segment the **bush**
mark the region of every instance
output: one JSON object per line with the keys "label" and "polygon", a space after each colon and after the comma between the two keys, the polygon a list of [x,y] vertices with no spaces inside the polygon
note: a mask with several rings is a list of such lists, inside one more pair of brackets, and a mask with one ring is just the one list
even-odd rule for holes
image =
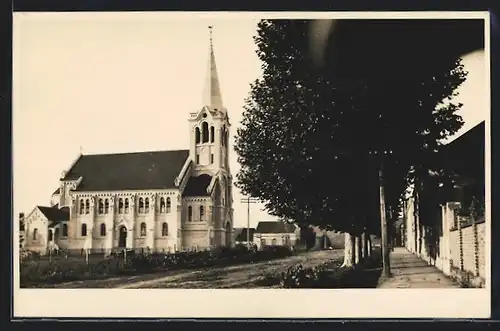
{"label": "bush", "polygon": [[[290,267],[280,275],[280,287],[285,288],[367,288],[376,287],[377,282],[380,275],[380,270],[381,263],[379,254],[376,254],[356,267],[342,267],[340,261],[332,260],[311,268],[304,268],[300,263]],[[271,283],[269,275],[263,278],[262,282]]]}
{"label": "bush", "polygon": [[21,260],[20,273],[21,286],[51,283],[57,283],[77,280],[103,278],[118,275],[143,274],[162,271],[208,267],[223,266],[240,263],[252,263],[290,256],[292,252],[286,247],[266,247],[259,251],[249,250],[244,246],[239,246],[232,248],[218,248],[213,250],[167,253],[150,253],[127,251],[126,260],[123,252],[115,252],[104,258],[94,261],[90,259],[88,265],[83,258],[57,259],[50,261],[40,261],[34,258],[25,259]]}
{"label": "bush", "polygon": [[304,268],[301,263],[290,267],[281,274],[280,286],[284,288],[325,288],[334,287],[333,282],[339,278],[343,271],[347,270],[347,268],[342,268],[338,261],[329,261],[317,266],[309,268]]}

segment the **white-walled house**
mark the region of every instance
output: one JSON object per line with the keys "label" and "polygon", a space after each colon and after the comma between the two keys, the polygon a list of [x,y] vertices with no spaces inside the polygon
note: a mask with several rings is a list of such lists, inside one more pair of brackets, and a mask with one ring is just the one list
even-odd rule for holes
{"label": "white-walled house", "polygon": [[227,110],[223,106],[213,48],[210,43],[209,68],[204,104],[199,111],[190,113],[189,120],[190,149],[108,154],[79,155],[60,178],[59,187],[51,196],[51,207],[35,207],[27,218],[27,238],[26,249],[44,251],[51,240],[61,248],[72,250],[81,250],[85,244],[90,245],[92,251],[108,251],[115,248],[148,249],[155,251],[168,251],[217,246],[232,246],[235,242],[233,237],[232,178],[229,167],[229,138],[230,124]]}
{"label": "white-walled house", "polygon": [[260,221],[254,233],[254,242],[259,249],[265,246],[298,246],[300,239],[300,229],[297,225],[280,221]]}

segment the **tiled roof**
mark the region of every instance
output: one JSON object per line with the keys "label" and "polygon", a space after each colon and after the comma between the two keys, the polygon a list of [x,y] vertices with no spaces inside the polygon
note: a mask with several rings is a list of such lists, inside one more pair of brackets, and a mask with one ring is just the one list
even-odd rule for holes
{"label": "tiled roof", "polygon": [[293,233],[296,229],[294,225],[292,224],[279,221],[261,221],[258,225],[256,230],[254,231],[257,233]]}
{"label": "tiled roof", "polygon": [[63,180],[78,179],[80,176],[84,178],[76,190],[81,191],[131,190],[142,189],[167,189],[175,187],[174,181],[179,174],[189,155],[189,150],[175,150],[173,151],[161,151],[109,154],[82,155],[67,173]]}
{"label": "tiled roof", "polygon": [[[242,228],[235,240],[237,242],[246,242],[247,240],[247,228]],[[254,234],[256,230],[257,229],[251,228],[249,230],[250,239],[249,237],[250,242],[252,242],[254,237]]]}
{"label": "tiled roof", "polygon": [[445,146],[441,157],[444,163],[446,164],[460,175],[468,176],[480,179],[484,178],[484,171],[485,167],[484,163],[485,143],[485,122],[483,121],[478,124]]}
{"label": "tiled roof", "polygon": [[186,186],[183,192],[183,196],[189,197],[198,196],[208,196],[207,189],[213,177],[207,174],[202,174],[202,175],[194,177],[189,178]]}
{"label": "tiled roof", "polygon": [[58,223],[64,221],[69,221],[70,216],[70,212],[68,207],[64,207],[60,209],[55,207],[36,206],[52,224],[48,225],[51,226],[55,223]]}
{"label": "tiled roof", "polygon": [[233,238],[235,238],[236,239],[243,230],[245,228],[233,228]]}

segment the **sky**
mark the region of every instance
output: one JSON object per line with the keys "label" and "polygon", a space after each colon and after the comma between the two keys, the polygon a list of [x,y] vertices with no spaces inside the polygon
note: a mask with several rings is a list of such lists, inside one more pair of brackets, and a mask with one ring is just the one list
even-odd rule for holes
{"label": "sky", "polygon": [[[209,39],[208,26],[213,25],[213,41],[223,100],[231,121],[231,146],[234,146],[234,136],[242,118],[244,100],[248,95],[251,83],[262,73],[253,38],[256,32],[258,18],[230,16],[222,18],[210,14],[194,17],[164,13],[15,13],[13,28],[13,125],[14,215],[23,212],[29,213],[35,205],[48,205],[53,191],[58,187],[61,174],[79,156],[81,148],[84,154],[109,153],[189,148],[188,114],[201,109],[207,71]],[[461,113],[466,123],[459,135],[487,117],[484,55],[482,51],[464,56],[464,64],[470,75],[460,90],[459,101],[465,103]],[[234,188],[234,227],[247,226],[247,206],[241,203],[242,194]],[[259,220],[276,219],[264,212],[262,205],[256,204],[250,206],[251,226],[256,226]],[[236,152],[230,154],[230,167],[234,178],[239,169]]]}

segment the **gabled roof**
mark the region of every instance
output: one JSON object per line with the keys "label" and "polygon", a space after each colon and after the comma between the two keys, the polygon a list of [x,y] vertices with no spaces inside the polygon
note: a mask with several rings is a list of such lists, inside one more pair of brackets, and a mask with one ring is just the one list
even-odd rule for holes
{"label": "gabled roof", "polygon": [[57,223],[65,221],[69,221],[70,215],[70,211],[68,207],[64,207],[60,209],[56,207],[37,206],[37,207],[44,215],[50,222],[49,227],[52,226]]}
{"label": "gabled roof", "polygon": [[448,168],[452,169],[459,175],[484,180],[485,158],[485,122],[483,121],[478,124],[451,142],[444,146],[441,158]]}
{"label": "gabled roof", "polygon": [[171,151],[157,151],[111,154],[82,155],[67,173],[63,180],[73,180],[83,176],[82,182],[78,186],[76,191],[101,191],[124,190],[153,189],[164,189],[175,188],[175,179],[179,174],[189,155],[189,150],[175,150]]}
{"label": "gabled roof", "polygon": [[53,193],[52,195],[55,195],[60,194],[60,187],[58,187]]}
{"label": "gabled roof", "polygon": [[[238,232],[240,233],[236,236],[235,241],[238,242],[246,242],[247,240],[247,228],[241,228],[241,231]],[[254,238],[254,234],[256,230],[255,228],[250,228],[249,231],[249,237],[250,235],[249,241],[252,242]]]}
{"label": "gabled roof", "polygon": [[213,177],[207,174],[203,174],[198,176],[189,178],[185,188],[184,187],[183,196],[185,197],[204,196],[208,196],[211,194],[206,191]]}
{"label": "gabled roof", "polygon": [[279,221],[262,221],[260,222],[259,222],[256,230],[254,231],[257,233],[291,233],[295,232],[296,229],[294,225],[292,224]]}

